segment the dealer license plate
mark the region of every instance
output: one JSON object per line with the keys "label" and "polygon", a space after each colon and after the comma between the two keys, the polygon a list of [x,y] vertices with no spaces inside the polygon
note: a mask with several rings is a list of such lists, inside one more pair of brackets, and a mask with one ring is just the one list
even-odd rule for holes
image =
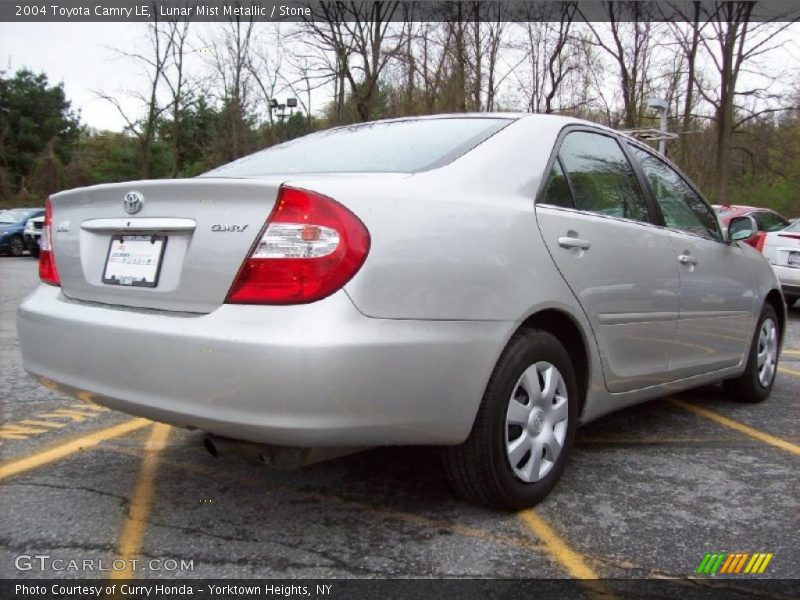
{"label": "dealer license plate", "polygon": [[107,284],[146,287],[157,287],[161,265],[168,237],[161,235],[114,235],[111,239],[102,281]]}

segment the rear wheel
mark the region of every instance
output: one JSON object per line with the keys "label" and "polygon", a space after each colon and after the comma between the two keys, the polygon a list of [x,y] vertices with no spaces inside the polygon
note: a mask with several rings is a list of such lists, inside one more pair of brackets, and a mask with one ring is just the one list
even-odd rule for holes
{"label": "rear wheel", "polygon": [[743,374],[737,378],[725,381],[724,385],[726,392],[738,401],[750,403],[758,403],[766,400],[771,391],[777,370],[777,366],[780,343],[780,332],[776,312],[770,304],[765,304],[763,309],[753,338],[746,368]]}
{"label": "rear wheel", "polygon": [[489,383],[468,439],[461,445],[444,449],[444,462],[448,477],[458,495],[468,500],[494,508],[517,510],[535,505],[551,491],[563,472],[574,436],[577,418],[578,392],[574,370],[568,353],[559,340],[551,334],[540,330],[527,330],[514,336],[499,361]]}
{"label": "rear wheel", "polygon": [[9,241],[9,254],[12,256],[18,257],[22,255],[24,251],[24,242],[21,236],[15,235]]}

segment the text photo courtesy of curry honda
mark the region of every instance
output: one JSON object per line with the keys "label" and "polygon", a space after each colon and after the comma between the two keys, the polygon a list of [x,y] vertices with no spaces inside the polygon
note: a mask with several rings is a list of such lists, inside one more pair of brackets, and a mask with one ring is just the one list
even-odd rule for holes
{"label": "text photo courtesy of curry honda", "polygon": [[800,436],[800,155],[800,8],[790,3],[703,0],[699,2],[291,2],[77,0],[56,5],[0,5],[0,321],[0,505],[0,597],[73,599],[87,596],[243,598],[282,596],[382,597],[404,592],[419,596],[539,593],[549,597],[792,597],[799,594]]}

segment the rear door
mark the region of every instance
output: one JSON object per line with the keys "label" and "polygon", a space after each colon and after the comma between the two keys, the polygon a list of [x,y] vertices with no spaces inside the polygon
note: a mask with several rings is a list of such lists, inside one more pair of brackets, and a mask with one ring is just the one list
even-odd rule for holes
{"label": "rear door", "polygon": [[641,166],[670,234],[680,275],[680,313],[675,351],[672,361],[672,370],[676,379],[735,365],[741,361],[753,334],[754,285],[747,261],[742,257],[744,250],[737,245],[725,243],[714,211],[682,176],[667,163],[653,153],[631,145],[631,151]]}
{"label": "rear door", "polygon": [[652,224],[652,211],[629,162],[615,136],[591,130],[572,130],[564,135],[545,188],[536,205],[537,220],[545,242],[558,268],[588,316],[600,348],[600,355],[608,389],[613,392],[621,392],[663,383],[669,379],[670,361],[676,334],[679,305],[679,287],[678,272],[668,232]]}

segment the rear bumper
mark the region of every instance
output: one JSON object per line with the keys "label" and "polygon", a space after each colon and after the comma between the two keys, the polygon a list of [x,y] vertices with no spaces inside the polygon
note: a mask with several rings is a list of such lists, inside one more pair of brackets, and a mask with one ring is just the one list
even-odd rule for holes
{"label": "rear bumper", "polygon": [[795,296],[800,297],[800,268],[775,265],[772,266],[780,282],[784,295]]}
{"label": "rear bumper", "polygon": [[290,446],[337,446],[407,444],[457,444],[467,437],[491,371],[514,323],[495,321],[433,321],[372,319],[361,315],[343,291],[314,304],[287,307],[224,305],[206,316],[122,309],[68,300],[56,287],[41,285],[19,307],[18,328],[24,366],[31,373],[59,384],[66,393],[87,392],[92,400],[124,412],[182,426],[193,426],[225,437]]}

